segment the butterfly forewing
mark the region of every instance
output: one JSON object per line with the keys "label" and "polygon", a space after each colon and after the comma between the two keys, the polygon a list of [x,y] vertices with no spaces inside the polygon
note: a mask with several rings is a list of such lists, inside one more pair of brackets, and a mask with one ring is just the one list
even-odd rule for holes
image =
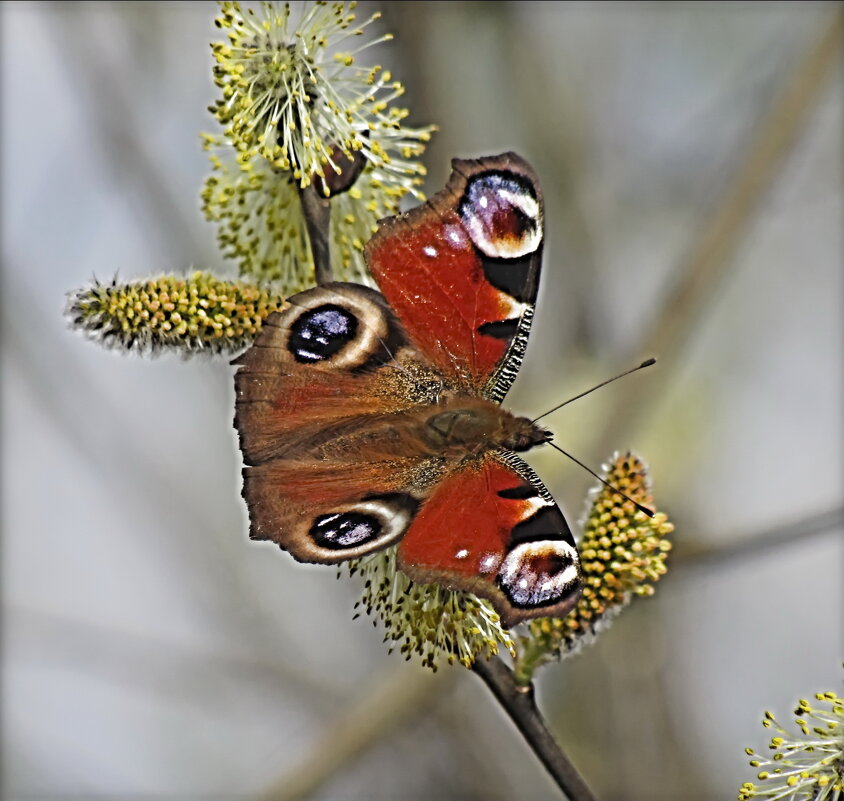
{"label": "butterfly forewing", "polygon": [[412,361],[403,331],[377,291],[355,285],[336,283],[295,295],[286,310],[271,315],[254,346],[237,359],[235,420],[245,461],[243,494],[250,513],[250,535],[255,539],[272,539],[301,561],[334,562],[356,557],[395,542],[404,533],[436,475],[436,465],[428,464],[423,455],[403,452],[401,423],[419,402],[407,389],[411,384],[393,354]]}
{"label": "butterfly forewing", "polygon": [[524,353],[535,304],[540,271],[543,236],[543,210],[541,190],[531,167],[514,153],[477,160],[455,160],[448,185],[425,204],[405,214],[383,221],[366,248],[367,263],[379,286],[413,342],[429,360],[457,383],[500,403],[513,381]]}

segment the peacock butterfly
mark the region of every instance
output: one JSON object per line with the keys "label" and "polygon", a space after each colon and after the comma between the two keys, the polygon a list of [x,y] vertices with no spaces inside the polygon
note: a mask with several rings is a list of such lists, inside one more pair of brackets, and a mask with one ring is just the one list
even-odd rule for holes
{"label": "peacock butterfly", "polygon": [[516,453],[550,441],[550,432],[499,407],[521,364],[535,307],[543,246],[543,199],[536,175],[521,157],[509,153],[473,160],[453,160],[451,177],[443,190],[410,212],[383,220],[364,250],[368,266],[381,291],[351,283],[332,282],[291,296],[287,308],[268,317],[254,345],[237,359],[235,422],[245,463],[243,495],[249,508],[251,538],[274,541],[300,562],[332,563],[355,558],[398,543],[397,564],[412,580],[470,592],[490,600],[507,627],[537,616],[564,616],[577,600],[582,582],[576,544],[564,517],[540,479]]}

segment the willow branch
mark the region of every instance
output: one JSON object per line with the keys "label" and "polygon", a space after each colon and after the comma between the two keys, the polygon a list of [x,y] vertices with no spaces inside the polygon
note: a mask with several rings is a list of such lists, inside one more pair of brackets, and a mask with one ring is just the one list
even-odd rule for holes
{"label": "willow branch", "polygon": [[510,669],[497,656],[486,660],[478,658],[471,669],[483,680],[506,711],[536,755],[570,801],[596,801],[595,797],[572,763],[568,759],[548,729],[536,705],[532,685],[517,685]]}
{"label": "willow branch", "polygon": [[331,212],[329,199],[320,195],[313,180],[307,187],[299,189],[299,196],[308,234],[315,271],[315,280],[318,285],[323,285],[333,280],[330,251],[330,218]]}

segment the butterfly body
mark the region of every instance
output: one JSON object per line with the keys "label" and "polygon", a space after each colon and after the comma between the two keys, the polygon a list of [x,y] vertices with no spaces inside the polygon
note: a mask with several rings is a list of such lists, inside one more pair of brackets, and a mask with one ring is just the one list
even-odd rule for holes
{"label": "butterfly body", "polygon": [[483,399],[459,396],[426,412],[418,433],[424,443],[434,452],[446,457],[478,457],[489,451],[500,449],[523,451],[549,440],[548,432],[532,423],[529,419],[515,416],[491,402]]}
{"label": "butterfly body", "polygon": [[475,161],[456,161],[448,186],[420,208],[383,222],[366,249],[368,263],[381,291],[338,281],[292,296],[286,309],[269,317],[255,345],[237,360],[235,421],[246,464],[244,494],[250,514],[252,538],[273,540],[300,561],[332,563],[360,557],[399,542],[398,565],[416,581],[438,583],[489,598],[507,625],[543,614],[564,614],[575,602],[581,585],[577,552],[565,519],[534,472],[515,454],[550,440],[548,431],[498,405],[516,374],[525,347],[538,283],[542,237],[541,195],[535,175],[517,155],[506,154]]}

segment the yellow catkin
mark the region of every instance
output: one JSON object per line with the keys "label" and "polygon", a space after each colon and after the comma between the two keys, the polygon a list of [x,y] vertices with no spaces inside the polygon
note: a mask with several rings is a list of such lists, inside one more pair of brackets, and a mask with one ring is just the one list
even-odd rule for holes
{"label": "yellow catkin", "polygon": [[[799,732],[789,731],[780,724],[771,712],[766,712],[761,725],[778,733],[770,739],[766,754],[757,753],[751,748],[744,749],[751,767],[757,770],[756,777],[760,783],[745,782],[739,789],[738,801],[760,801],[773,798],[785,798],[803,801],[816,798],[834,799],[844,792],[844,699],[832,691],[815,694],[815,699],[820,702],[817,708],[804,699],[800,700],[795,710],[795,724]],[[826,789],[833,791],[827,795]]]}
{"label": "yellow catkin", "polygon": [[[564,619],[539,619],[528,624],[529,634],[520,640],[521,652],[537,663],[575,651],[588,641],[636,596],[646,596],[653,593],[653,586],[666,572],[671,543],[667,537],[673,532],[673,526],[662,511],[650,518],[616,492],[602,485],[594,495],[578,545],[584,579],[582,594],[574,609]],[[644,506],[654,509],[646,464],[630,452],[616,455],[604,473],[605,479]]]}
{"label": "yellow catkin", "polygon": [[102,344],[122,350],[149,353],[168,351],[188,355],[200,352],[233,353],[242,350],[253,342],[267,316],[283,307],[284,300],[271,289],[240,281],[228,281],[199,270],[190,276],[164,276],[135,282],[102,284],[98,282],[69,294],[67,314],[72,326]]}

